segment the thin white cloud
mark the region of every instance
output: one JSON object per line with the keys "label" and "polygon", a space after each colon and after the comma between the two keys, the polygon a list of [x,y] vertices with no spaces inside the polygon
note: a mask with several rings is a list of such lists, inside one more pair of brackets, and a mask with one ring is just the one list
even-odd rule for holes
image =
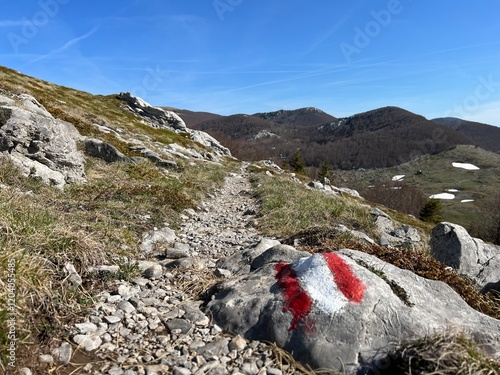
{"label": "thin white cloud", "polygon": [[484,123],[500,127],[500,101],[494,101],[490,102],[481,104],[474,109],[474,111],[466,112],[462,119],[466,120]]}
{"label": "thin white cloud", "polygon": [[46,54],[38,57],[32,60],[25,65],[28,65],[59,54],[70,48],[76,44],[88,38],[98,31],[99,27],[100,26],[95,26],[92,30],[85,34],[81,36],[72,39],[66,42],[63,46],[53,50]]}
{"label": "thin white cloud", "polygon": [[27,23],[26,22],[25,20],[0,20],[0,28],[14,27],[23,26]]}

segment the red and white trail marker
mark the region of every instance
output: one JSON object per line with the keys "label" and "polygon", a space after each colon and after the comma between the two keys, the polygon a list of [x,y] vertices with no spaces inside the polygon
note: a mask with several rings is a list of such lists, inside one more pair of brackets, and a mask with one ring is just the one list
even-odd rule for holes
{"label": "red and white trail marker", "polygon": [[322,253],[303,258],[293,263],[280,263],[275,265],[277,283],[282,291],[285,300],[284,311],[292,312],[293,318],[290,330],[295,329],[298,322],[307,317],[313,305],[320,310],[329,315],[333,315],[349,303],[358,303],[362,301],[366,287],[358,277],[352,272],[351,268],[337,253]]}

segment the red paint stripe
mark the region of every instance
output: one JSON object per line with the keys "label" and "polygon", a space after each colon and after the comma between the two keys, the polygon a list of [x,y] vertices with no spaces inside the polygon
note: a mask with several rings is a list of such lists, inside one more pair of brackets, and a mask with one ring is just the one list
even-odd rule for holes
{"label": "red paint stripe", "polygon": [[293,317],[292,323],[289,330],[293,330],[297,327],[297,323],[308,315],[311,309],[312,303],[311,299],[301,287],[297,278],[296,272],[292,269],[290,264],[286,263],[277,263],[275,267],[277,283],[282,291],[285,301],[283,311],[289,311],[292,313]]}
{"label": "red paint stripe", "polygon": [[323,253],[326,262],[333,274],[335,283],[336,283],[339,289],[350,302],[360,302],[363,300],[364,294],[366,288],[360,279],[355,276],[350,267],[338,254],[332,253]]}

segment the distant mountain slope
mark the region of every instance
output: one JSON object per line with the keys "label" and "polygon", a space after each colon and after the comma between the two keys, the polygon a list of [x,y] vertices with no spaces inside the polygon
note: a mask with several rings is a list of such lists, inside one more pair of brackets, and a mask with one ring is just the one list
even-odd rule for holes
{"label": "distant mountain slope", "polygon": [[218,114],[207,112],[202,112],[192,111],[184,109],[180,109],[172,107],[160,107],[166,110],[171,111],[175,113],[180,116],[188,127],[191,127],[199,123],[223,117],[223,116]]}
{"label": "distant mountain slope", "polygon": [[[484,146],[488,139],[478,134],[475,138],[466,133],[456,130],[449,126],[430,121],[421,116],[397,107],[386,107],[338,119],[319,110],[308,108],[291,111],[280,111],[250,115],[235,115],[213,119],[196,124],[194,128],[208,132],[230,148],[235,156],[241,159],[251,160],[268,158],[278,161],[291,158],[296,151],[300,150],[306,165],[317,167],[325,160],[335,167],[342,169],[388,167],[401,164],[422,155],[439,153],[453,146],[461,144],[478,145],[480,141],[484,148],[494,150]],[[319,123],[324,119],[329,119],[326,123]]]}
{"label": "distant mountain slope", "polygon": [[[356,187],[362,194],[369,186],[373,186],[379,181],[390,181],[395,176],[402,176],[403,181],[423,191],[427,198],[434,194],[447,193],[452,193],[456,198],[441,201],[443,205],[443,220],[459,224],[468,227],[477,219],[476,213],[480,212],[482,201],[496,191],[500,191],[500,154],[485,150],[475,146],[458,145],[438,154],[422,156],[411,161],[392,168],[342,171],[334,171],[333,178],[337,184]],[[480,168],[477,170],[470,170],[454,167],[453,163],[469,163]]]}
{"label": "distant mountain slope", "polygon": [[457,118],[449,117],[445,118],[437,118],[430,121],[432,121],[439,124],[448,126],[460,133],[466,136],[473,141],[475,145],[491,151],[500,152],[500,127],[490,125],[481,123],[468,121]]}
{"label": "distant mountain slope", "polygon": [[319,125],[336,120],[336,118],[314,107],[306,107],[295,110],[282,110],[264,113],[257,113],[252,116],[260,117],[260,118],[272,121],[279,124],[283,124],[301,126],[306,126]]}
{"label": "distant mountain slope", "polygon": [[221,132],[234,139],[251,139],[262,130],[270,130],[279,126],[275,122],[254,116],[241,114],[227,116],[215,118],[194,125],[194,128],[209,132]]}

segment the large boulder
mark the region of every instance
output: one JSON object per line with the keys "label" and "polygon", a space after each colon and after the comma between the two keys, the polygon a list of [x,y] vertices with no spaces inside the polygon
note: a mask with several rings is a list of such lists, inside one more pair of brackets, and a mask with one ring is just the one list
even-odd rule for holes
{"label": "large boulder", "polygon": [[490,355],[500,357],[500,321],[479,313],[466,304],[447,284],[422,278],[409,271],[400,269],[373,256],[352,250],[305,256],[288,248],[284,249],[272,248],[249,260],[248,272],[239,274],[221,283],[207,306],[219,326],[247,338],[270,341],[287,350],[298,360],[314,368],[336,369],[352,373],[360,370],[377,371],[377,363],[382,363],[389,352],[401,341],[423,338],[448,331],[464,331],[476,339],[481,347]]}
{"label": "large boulder", "polygon": [[460,273],[470,278],[482,287],[490,283],[497,283],[500,279],[500,247],[490,244],[486,244],[483,240],[471,237],[464,227],[456,224],[443,222],[437,225],[432,231],[431,246],[431,254],[434,258],[455,269]]}
{"label": "large boulder", "polygon": [[26,94],[10,97],[0,93],[0,152],[8,157],[21,168],[24,174],[38,178],[47,183],[61,188],[68,183],[80,182],[85,180],[83,155],[77,149],[77,141],[83,139],[71,123],[56,119],[34,98]]}
{"label": "large boulder", "polygon": [[190,134],[192,141],[199,143],[210,149],[220,156],[231,156],[230,150],[222,145],[214,138],[205,132],[197,130],[193,130],[189,129],[188,131]]}

